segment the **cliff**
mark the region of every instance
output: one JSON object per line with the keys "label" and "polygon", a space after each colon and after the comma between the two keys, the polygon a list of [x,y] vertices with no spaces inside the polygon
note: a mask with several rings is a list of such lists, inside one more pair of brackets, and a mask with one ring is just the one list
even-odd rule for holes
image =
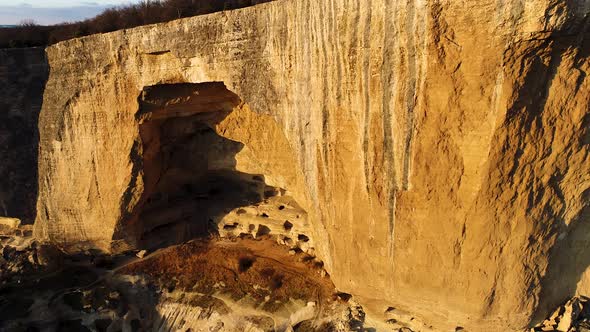
{"label": "cliff", "polygon": [[[223,218],[258,208],[260,199],[287,199],[287,209],[251,213],[256,217],[283,220],[288,211],[297,211],[284,227],[286,232],[301,227],[329,272],[338,289],[354,294],[371,310],[383,312],[390,306],[411,311],[426,322],[442,329],[463,326],[478,331],[521,330],[576,292],[586,292],[589,284],[590,147],[590,42],[588,1],[406,1],[297,0],[284,1],[67,41],[47,48],[50,71],[40,116],[39,191],[35,236],[60,243],[82,242],[114,251],[137,245],[154,234],[179,233],[178,220],[197,215],[225,230],[242,227]],[[214,195],[227,183],[244,195],[215,211],[181,205],[172,211],[160,207],[162,200],[177,199],[181,191],[195,200]],[[191,137],[203,137],[208,152],[191,159],[201,148]],[[247,190],[254,180],[263,182],[254,193]],[[200,160],[207,161],[192,173],[189,167]],[[202,182],[205,175],[215,175],[215,181]]]}
{"label": "cliff", "polygon": [[17,217],[27,223],[32,223],[35,218],[35,206],[37,198],[37,161],[39,136],[37,124],[42,102],[44,88],[48,73],[48,66],[43,47],[24,49],[0,50],[0,116],[0,216]]}

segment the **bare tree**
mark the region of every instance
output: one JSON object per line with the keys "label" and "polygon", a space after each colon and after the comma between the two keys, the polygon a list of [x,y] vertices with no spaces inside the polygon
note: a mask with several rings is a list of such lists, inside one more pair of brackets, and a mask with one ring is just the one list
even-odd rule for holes
{"label": "bare tree", "polygon": [[23,27],[32,27],[40,25],[34,20],[32,19],[22,19],[18,24],[18,26]]}

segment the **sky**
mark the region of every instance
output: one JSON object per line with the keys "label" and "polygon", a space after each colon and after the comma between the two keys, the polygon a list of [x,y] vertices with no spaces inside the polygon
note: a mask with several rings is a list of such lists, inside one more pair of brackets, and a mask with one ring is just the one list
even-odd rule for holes
{"label": "sky", "polygon": [[33,19],[36,23],[44,25],[53,24],[70,21],[77,21],[95,16],[101,12],[106,8],[114,6],[127,4],[139,1],[127,0],[61,0],[0,0],[0,25],[12,25],[17,24],[24,20]]}

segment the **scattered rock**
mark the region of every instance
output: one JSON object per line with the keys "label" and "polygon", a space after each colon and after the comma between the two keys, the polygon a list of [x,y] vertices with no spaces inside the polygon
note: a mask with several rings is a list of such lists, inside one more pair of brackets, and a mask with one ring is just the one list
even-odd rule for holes
{"label": "scattered rock", "polygon": [[291,327],[295,326],[300,323],[304,321],[309,320],[313,318],[316,312],[316,303],[314,302],[308,302],[306,307],[300,309],[294,313],[290,315],[289,321]]}
{"label": "scattered rock", "polygon": [[0,217],[0,230],[14,230],[16,229],[20,226],[21,222],[19,219],[15,218]]}
{"label": "scattered rock", "polygon": [[413,316],[410,313],[400,309],[392,307],[389,307],[386,311],[385,313],[386,317],[390,319],[394,319],[397,321],[408,322],[413,320]]}
{"label": "scattered rock", "polygon": [[571,332],[575,332],[590,331],[590,304],[587,297],[574,297],[558,308],[552,313],[550,317],[538,325],[531,329],[531,332],[548,331]]}
{"label": "scattered rock", "polygon": [[338,292],[335,294],[338,299],[342,301],[347,302],[351,300],[352,296],[353,295],[343,292]]}
{"label": "scattered rock", "polygon": [[38,246],[36,250],[37,263],[42,266],[43,266],[47,269],[54,269],[60,267],[63,262],[64,254],[61,250],[56,247],[52,245],[43,244]]}
{"label": "scattered rock", "polygon": [[275,324],[273,319],[267,316],[248,316],[244,319],[249,322],[256,328],[262,331],[267,332],[274,331],[274,324]]}
{"label": "scattered rock", "polygon": [[[274,239],[248,240],[228,241],[214,250],[195,242],[182,246],[188,250],[169,251],[162,255],[146,256],[145,251],[136,253],[146,258],[129,264],[138,267],[137,272],[117,264],[125,264],[129,262],[129,255],[116,256],[88,250],[78,254],[66,255],[56,247],[30,241],[28,247],[4,246],[0,260],[0,277],[11,282],[10,286],[18,290],[20,280],[29,289],[38,289],[39,293],[13,294],[4,304],[0,296],[0,331],[23,330],[19,328],[40,319],[61,331],[150,331],[156,326],[170,326],[172,330],[189,331],[275,331],[275,326],[294,331],[364,331],[364,309],[352,301],[352,295],[337,292],[330,281],[319,277],[320,262],[303,254],[293,257],[285,247],[277,245]],[[196,280],[216,285],[210,290],[221,289],[230,297],[220,299],[203,293],[208,288],[193,288]],[[204,247],[208,255],[213,253],[216,260],[199,258]],[[97,262],[104,259],[114,264],[99,268]],[[234,278],[235,274],[252,285],[251,289]],[[211,261],[228,265],[211,270]],[[178,258],[189,258],[193,254],[195,259],[184,263]],[[179,275],[171,275],[171,267],[179,269]],[[319,289],[306,289],[307,285],[316,283]],[[236,245],[249,249],[245,255]],[[46,268],[55,265],[61,268],[54,271]],[[337,326],[337,329],[322,329],[322,326]],[[302,262],[297,261],[300,255],[308,258]],[[316,305],[318,296],[322,304],[321,309]],[[196,279],[183,284],[188,276]],[[282,273],[294,269],[299,273]],[[249,309],[244,311],[233,309],[241,307]]]}
{"label": "scattered rock", "polygon": [[557,330],[567,332],[572,327],[574,323],[578,318],[583,308],[579,298],[574,298],[566,303],[564,312],[561,318],[557,327]]}
{"label": "scattered rock", "polygon": [[9,261],[13,260],[16,254],[16,248],[9,245],[8,245],[2,248],[2,255],[5,260]]}
{"label": "scattered rock", "polygon": [[350,305],[347,309],[343,317],[346,322],[347,320],[348,328],[353,331],[362,331],[364,324],[366,315],[363,308],[358,304],[354,302],[350,301]]}
{"label": "scattered rock", "polygon": [[148,253],[147,252],[146,250],[139,250],[141,251],[137,252],[136,256],[141,259],[145,257],[144,256]]}

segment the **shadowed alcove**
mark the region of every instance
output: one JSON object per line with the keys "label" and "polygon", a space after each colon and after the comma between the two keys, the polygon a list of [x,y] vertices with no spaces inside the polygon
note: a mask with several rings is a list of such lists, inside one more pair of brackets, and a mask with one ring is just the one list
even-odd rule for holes
{"label": "shadowed alcove", "polygon": [[[142,195],[125,224],[126,234],[133,234],[135,245],[142,248],[154,249],[184,242],[188,240],[236,230],[236,235],[240,235],[238,224],[245,220],[245,233],[258,234],[267,234],[271,232],[272,219],[286,231],[291,231],[285,224],[295,223],[305,212],[289,197],[279,198],[285,193],[284,189],[267,185],[264,174],[249,174],[237,169],[236,156],[245,148],[244,144],[219,135],[215,130],[216,126],[237,108],[243,105],[239,97],[229,90],[220,82],[194,84],[164,84],[146,87],[139,97],[139,110],[137,114],[141,144],[140,152],[136,162],[143,180]],[[246,208],[261,205],[275,204],[273,219],[268,214]],[[231,212],[235,218],[227,221]],[[268,222],[255,222],[260,219]]]}

